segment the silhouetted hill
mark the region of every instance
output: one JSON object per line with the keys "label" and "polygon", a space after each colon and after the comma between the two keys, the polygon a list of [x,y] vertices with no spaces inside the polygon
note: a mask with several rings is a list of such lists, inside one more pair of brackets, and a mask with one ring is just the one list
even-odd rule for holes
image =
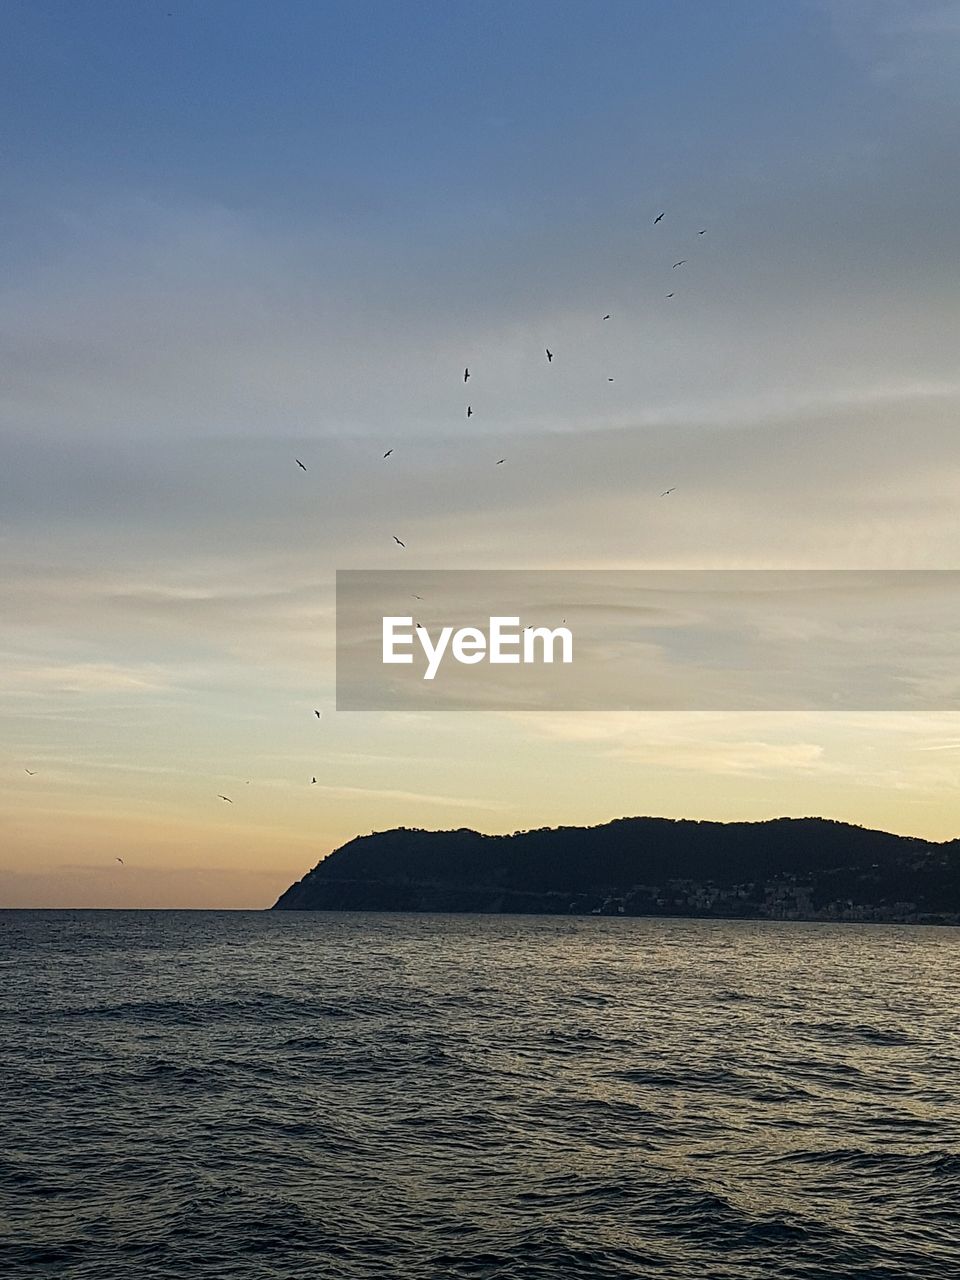
{"label": "silhouetted hill", "polygon": [[430,911],[691,915],[792,919],[802,918],[960,922],[960,840],[939,844],[819,818],[781,819],[751,823],[721,823],[644,817],[620,819],[594,828],[548,828],[490,837],[468,829],[437,831],[401,828],[356,838],[332,853],[280,897],[274,909]]}

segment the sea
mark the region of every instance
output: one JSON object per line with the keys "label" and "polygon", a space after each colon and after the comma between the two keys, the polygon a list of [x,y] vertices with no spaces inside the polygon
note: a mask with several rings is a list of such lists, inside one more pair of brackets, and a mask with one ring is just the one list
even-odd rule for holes
{"label": "sea", "polygon": [[607,918],[242,912],[0,911],[0,1277],[69,1280],[545,1280],[958,1280],[960,1269],[960,930],[930,927]]}

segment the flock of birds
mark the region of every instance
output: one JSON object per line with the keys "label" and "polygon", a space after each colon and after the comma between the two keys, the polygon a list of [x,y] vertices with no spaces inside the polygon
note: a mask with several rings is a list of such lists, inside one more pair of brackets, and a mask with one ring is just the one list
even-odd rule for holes
{"label": "flock of birds", "polygon": [[[673,271],[687,265],[688,259],[683,258],[671,264]],[[472,375],[468,365],[463,369],[463,384],[467,385]],[[555,357],[553,352],[549,348],[545,348],[545,356],[548,364],[552,364]],[[660,496],[665,497],[676,491],[677,486],[673,486],[661,492]],[[406,543],[397,536],[392,534],[395,543],[402,548],[406,549]],[[652,220],[655,227],[664,217],[666,212],[662,211]],[[466,419],[470,419],[474,413],[471,402],[466,407]],[[392,446],[383,453],[382,459],[385,460],[395,453]],[[299,458],[295,458],[296,465],[306,472],[307,468]],[[603,322],[612,319],[612,312],[602,315]],[[698,238],[706,235],[706,227],[697,232]],[[502,465],[508,460],[504,457],[497,460],[496,466]],[[675,291],[665,294],[667,300],[675,297]],[[615,380],[611,377],[607,377],[608,383]]]}
{"label": "flock of birds", "polygon": [[[468,365],[463,369],[463,383],[465,387],[472,375]],[[673,271],[687,265],[687,259],[683,258],[671,264]],[[555,358],[554,352],[545,347],[545,357],[548,364],[552,364]],[[300,458],[295,458],[296,466],[305,472],[309,469]],[[219,792],[217,798],[226,803],[233,804],[232,798]],[[468,421],[474,414],[472,403],[466,405],[466,417]],[[653,219],[654,227],[663,220],[666,212],[662,211]],[[662,492],[660,496],[665,497],[675,492],[677,486],[672,486]],[[393,534],[393,541],[401,548],[406,548],[406,543]],[[382,459],[385,460],[395,453],[392,446],[383,453]],[[603,321],[610,321],[613,313],[607,313],[602,316]],[[697,232],[698,238],[706,235],[706,227]],[[497,460],[496,466],[502,465],[508,460],[504,457]],[[25,772],[31,776],[35,776],[37,771],[26,768]],[[676,295],[672,290],[664,296],[670,300]],[[314,714],[319,719],[323,718],[320,710],[315,710]],[[123,859],[118,856],[114,861],[125,866]],[[311,785],[318,783],[314,775],[311,779]],[[414,595],[414,599],[421,600],[422,596]],[[608,377],[607,382],[614,382],[613,377]]]}

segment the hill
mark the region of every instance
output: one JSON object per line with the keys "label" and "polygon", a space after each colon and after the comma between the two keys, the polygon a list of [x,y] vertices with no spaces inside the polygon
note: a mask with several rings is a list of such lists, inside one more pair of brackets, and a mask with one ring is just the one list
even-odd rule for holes
{"label": "hill", "polygon": [[726,823],[641,817],[620,819],[600,826],[547,828],[494,837],[466,829],[440,831],[400,828],[355,838],[329,855],[279,898],[274,910],[497,912],[567,914],[671,915],[785,919],[876,920],[960,924],[960,840],[940,844],[820,818],[784,818],[754,823]]}

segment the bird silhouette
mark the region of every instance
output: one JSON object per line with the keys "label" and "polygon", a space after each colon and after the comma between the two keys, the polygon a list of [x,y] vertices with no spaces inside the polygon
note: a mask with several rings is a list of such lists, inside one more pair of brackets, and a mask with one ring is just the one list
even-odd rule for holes
{"label": "bird silhouette", "polygon": [[218,798],[228,803],[233,803],[230,798],[218,793]]}
{"label": "bird silhouette", "polygon": [[663,492],[660,496],[666,496],[675,491],[676,485]]}
{"label": "bird silhouette", "polygon": [[32,771],[28,769],[24,769],[26,773],[31,776],[35,776],[36,771]]}
{"label": "bird silhouette", "polygon": [[405,543],[404,543],[395,535],[393,535],[394,541],[402,547],[405,547]]}
{"label": "bird silhouette", "polygon": [[553,357],[553,353],[549,349],[545,349],[545,352],[548,363],[552,362]]}
{"label": "bird silhouette", "polygon": [[114,859],[122,865],[125,865],[123,859],[118,856]]}
{"label": "bird silhouette", "polygon": [[383,456],[384,459],[390,456],[393,452],[393,448],[391,448],[386,451]]}
{"label": "bird silhouette", "polygon": [[413,593],[412,598],[422,601],[423,597],[419,595]]}
{"label": "bird silhouette", "polygon": [[687,260],[680,260],[672,265],[674,269],[680,266],[685,264]]}
{"label": "bird silhouette", "polygon": [[316,784],[317,780],[315,776],[313,776],[311,782],[311,784]]}
{"label": "bird silhouette", "polygon": [[610,314],[607,314],[602,317],[603,320],[608,320],[612,317],[611,316]]}
{"label": "bird silhouette", "polygon": [[607,380],[609,382],[614,382],[614,378],[610,377],[608,377]]}
{"label": "bird silhouette", "polygon": [[318,709],[314,711],[315,716],[319,719],[321,718],[321,713]]}
{"label": "bird silhouette", "polygon": [[675,296],[673,292],[666,294],[666,298],[672,298]]}
{"label": "bird silhouette", "polygon": [[654,220],[653,225],[656,225],[663,218],[664,214],[663,212],[660,212]]}
{"label": "bird silhouette", "polygon": [[466,383],[470,377],[470,372],[468,366],[464,370],[464,383]]}
{"label": "bird silhouette", "polygon": [[295,460],[300,468],[306,471],[307,469],[303,463],[297,458]]}
{"label": "bird silhouette", "polygon": [[500,465],[506,461],[506,459],[505,458],[501,458],[496,464],[496,465]]}
{"label": "bird silhouette", "polygon": [[466,412],[466,416],[468,419],[473,415],[472,407],[468,404]]}
{"label": "bird silhouette", "polygon": [[703,230],[698,231],[698,235],[703,236],[701,235],[706,234],[706,229],[701,229]]}

